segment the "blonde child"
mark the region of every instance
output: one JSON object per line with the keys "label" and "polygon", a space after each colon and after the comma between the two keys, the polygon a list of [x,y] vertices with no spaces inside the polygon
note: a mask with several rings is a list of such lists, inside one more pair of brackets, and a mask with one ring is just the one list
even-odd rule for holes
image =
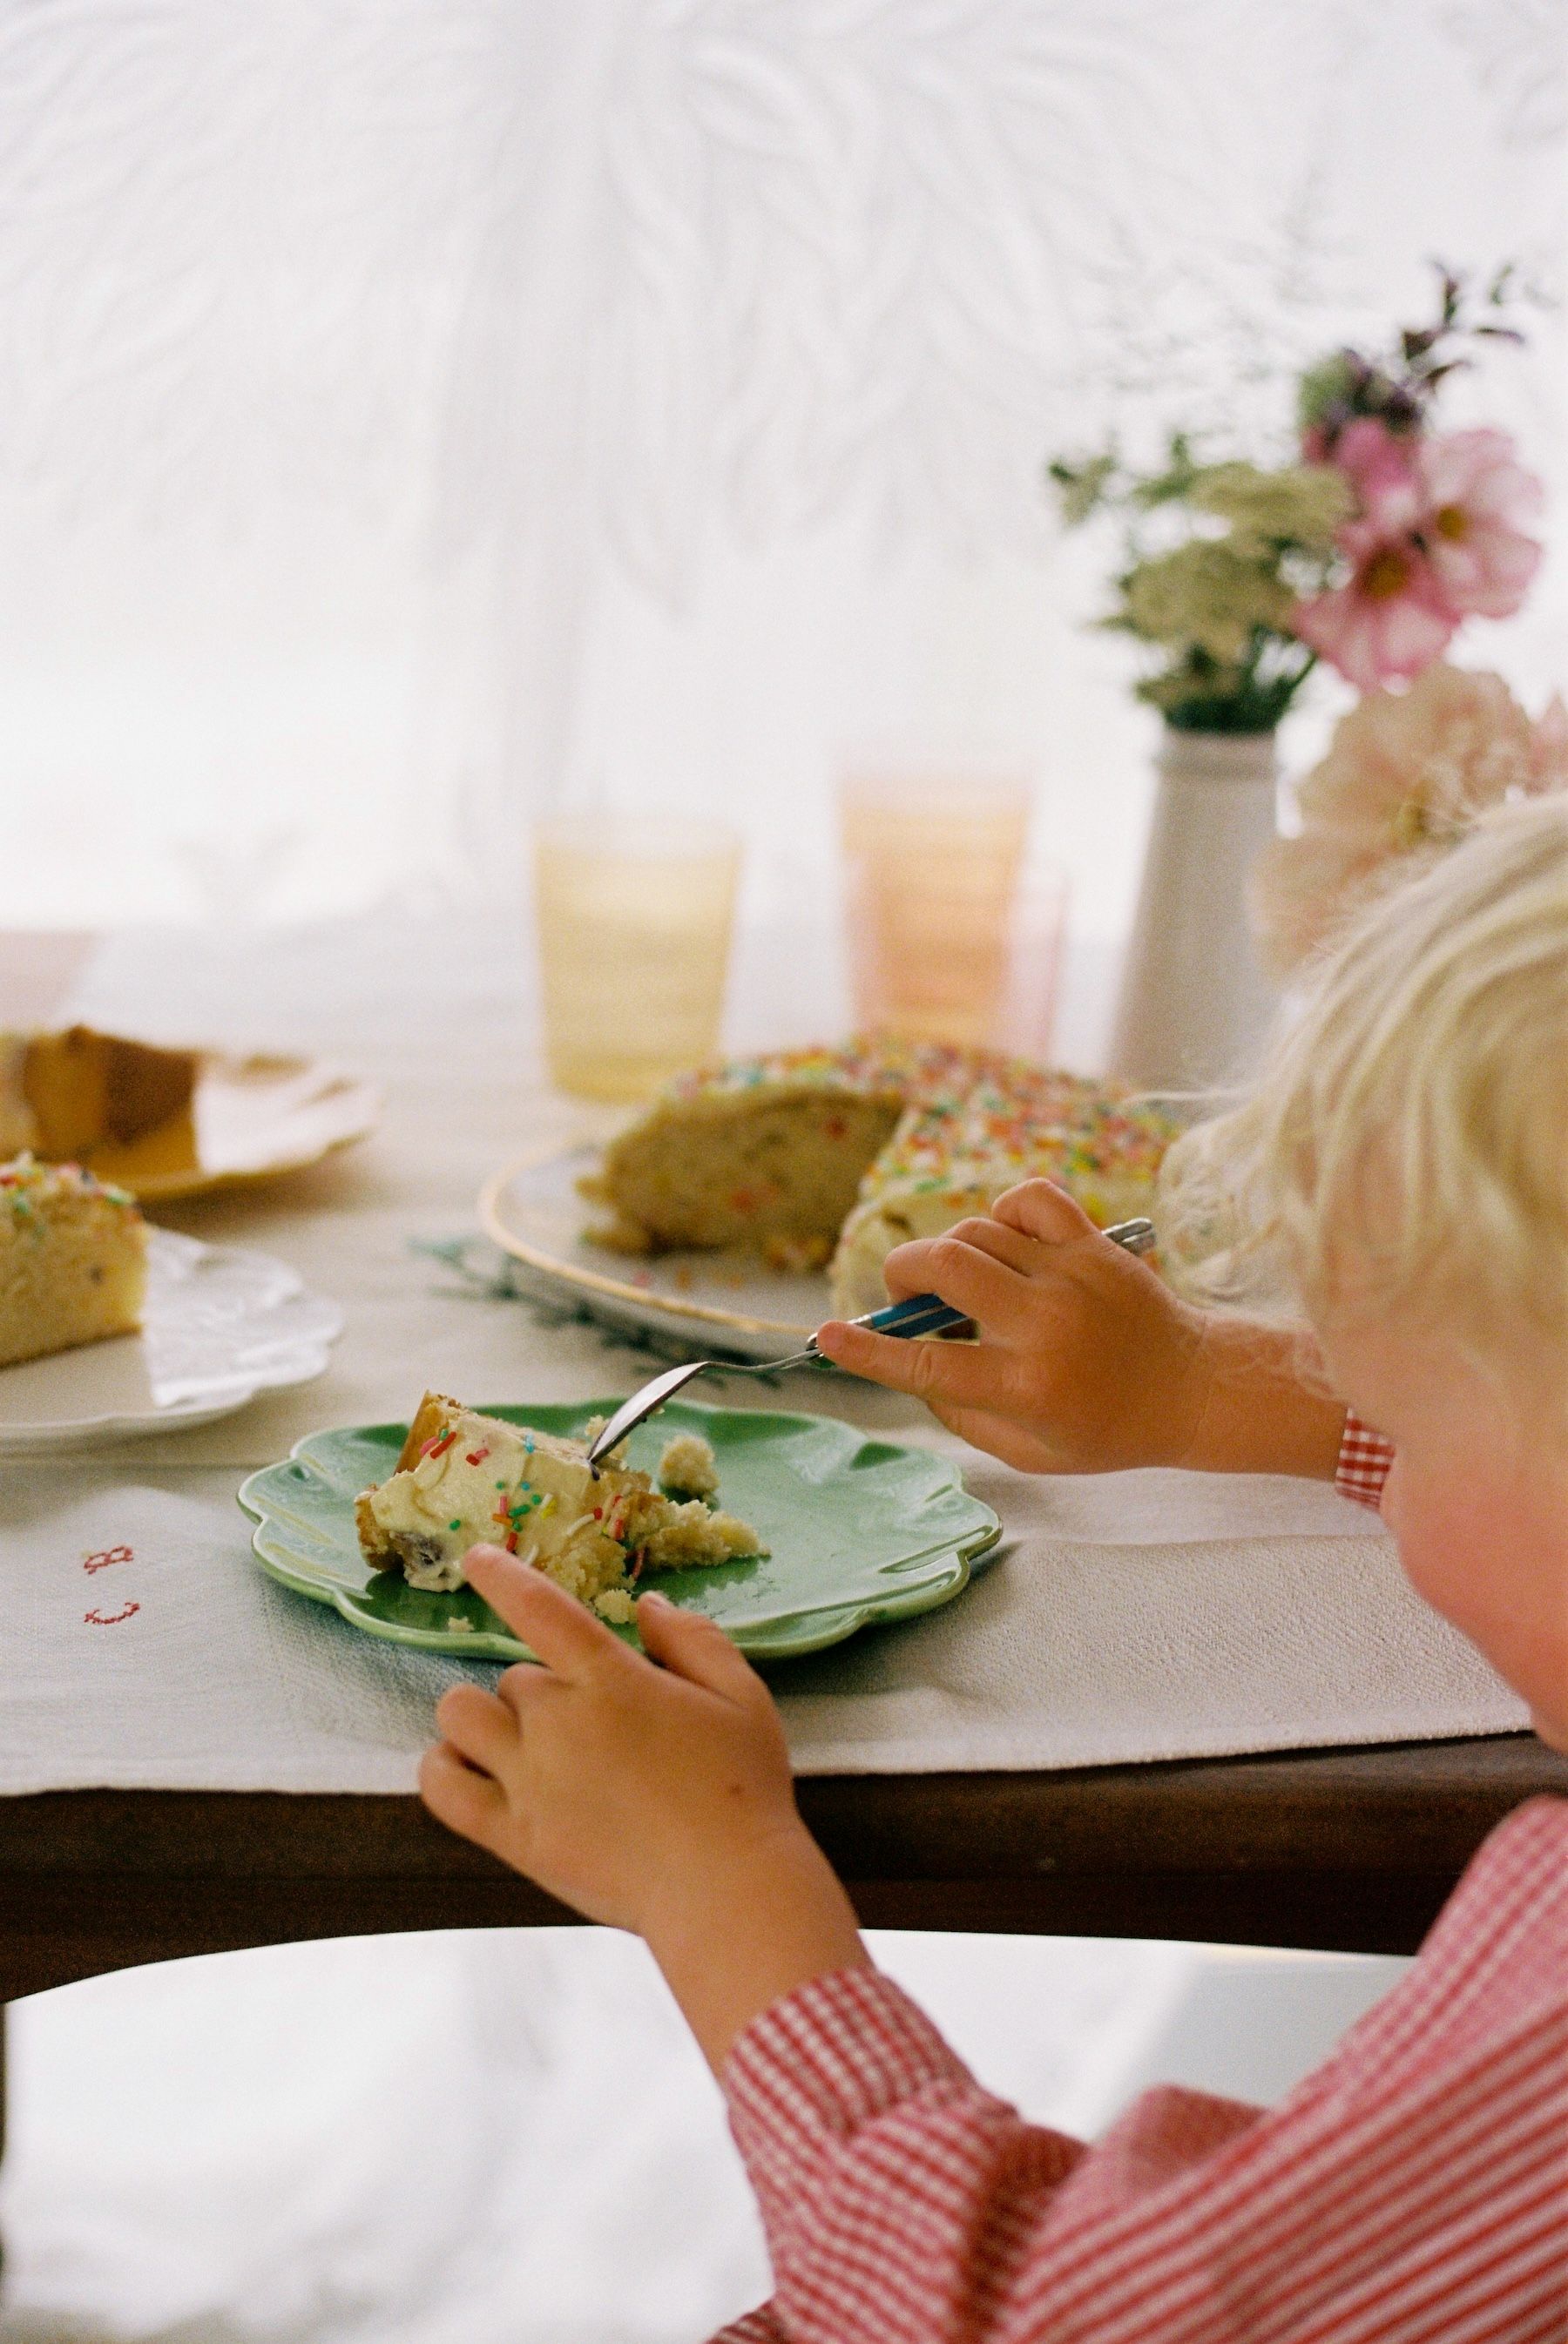
{"label": "blonde child", "polygon": [[[1533,1800],[1495,1830],[1473,1861],[1406,1978],[1280,2106],[1267,2112],[1174,2087],[1145,2094],[1096,2147],[1028,2124],[976,2084],[916,2007],[872,1966],[844,1892],[797,1817],[779,1719],[760,1680],[714,1628],[650,1594],[639,1605],[644,1660],[539,1575],[481,1548],[470,1576],[545,1662],[445,1696],[421,1784],[434,1813],[593,1918],[644,1936],[723,2086],[767,2228],[777,2294],[726,2333],[732,2344],[1542,2344],[1568,2338],[1568,1799]],[[1507,812],[1368,915],[1335,957],[1249,1105],[1183,1141],[1172,1162],[1161,1230],[1200,1306],[1107,1243],[1057,1190],[1032,1182],[1000,1200],[992,1217],[891,1258],[895,1292],[933,1288],[978,1319],[975,1347],[903,1346],[839,1328],[823,1346],[855,1371],[921,1395],[972,1440],[1026,1470],[1093,1470],[1155,1461],[1333,1474],[1348,1445],[1352,1480],[1377,1488],[1410,1579],[1521,1691],[1545,1741],[1568,1751],[1568,803]],[[1274,1307],[1289,1290],[1307,1314],[1310,1339]],[[1270,1306],[1245,1320],[1229,1307],[1244,1291]]]}

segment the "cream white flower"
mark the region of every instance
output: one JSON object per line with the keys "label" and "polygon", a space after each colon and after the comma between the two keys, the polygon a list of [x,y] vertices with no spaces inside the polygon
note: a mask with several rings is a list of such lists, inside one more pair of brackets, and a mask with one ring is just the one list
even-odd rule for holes
{"label": "cream white flower", "polygon": [[1238,664],[1247,656],[1255,628],[1283,631],[1295,599],[1266,563],[1238,551],[1229,541],[1199,539],[1138,564],[1123,581],[1124,611],[1121,622],[1143,639],[1184,650],[1195,649],[1220,664]]}
{"label": "cream white flower", "polygon": [[1568,789],[1568,719],[1560,698],[1533,723],[1501,677],[1437,662],[1403,692],[1376,692],[1362,699],[1337,725],[1327,754],[1299,786],[1300,836],[1271,842],[1255,869],[1249,898],[1254,927],[1269,960],[1281,975],[1293,972],[1364,897],[1401,870],[1423,868],[1465,834],[1484,809],[1503,800]]}
{"label": "cream white flower", "polygon": [[1324,557],[1332,551],[1336,530],[1350,517],[1355,500],[1342,473],[1328,465],[1296,465],[1268,471],[1248,462],[1235,461],[1206,468],[1196,475],[1187,500],[1196,509],[1229,522],[1237,551],[1269,557],[1283,545]]}

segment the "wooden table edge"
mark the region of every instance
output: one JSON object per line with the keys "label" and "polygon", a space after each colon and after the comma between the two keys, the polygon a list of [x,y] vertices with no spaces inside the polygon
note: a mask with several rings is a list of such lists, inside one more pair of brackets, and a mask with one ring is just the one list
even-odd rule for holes
{"label": "wooden table edge", "polygon": [[[1050,1773],[814,1776],[799,1782],[801,1808],[871,1926],[1189,1939],[1354,1952],[1411,1953],[1482,1840],[1512,1808],[1538,1793],[1568,1794],[1568,1763],[1528,1734],[1474,1741],[1370,1746]],[[567,1925],[576,1917],[477,1849],[450,1837],[410,1795],[106,1788],[0,1797],[0,2000],[119,1968],[266,1944],[403,1931]]]}

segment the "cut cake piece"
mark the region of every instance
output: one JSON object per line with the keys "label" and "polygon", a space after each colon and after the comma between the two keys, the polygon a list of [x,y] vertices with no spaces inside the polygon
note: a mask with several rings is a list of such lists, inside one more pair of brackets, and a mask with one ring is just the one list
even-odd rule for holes
{"label": "cut cake piece", "polygon": [[0,1145],[29,1150],[49,1160],[90,1161],[96,1152],[125,1147],[191,1114],[200,1059],[197,1052],[157,1047],[77,1025],[65,1030],[0,1036]]}
{"label": "cut cake piece", "polygon": [[500,1543],[611,1619],[630,1617],[630,1590],[642,1571],[719,1563],[758,1556],[764,1551],[753,1527],[697,1500],[680,1504],[654,1490],[647,1474],[612,1461],[591,1472],[583,1442],[516,1426],[468,1409],[447,1396],[426,1393],[390,1477],[359,1494],[355,1520],[365,1559],[377,1570],[400,1570],[415,1588],[443,1592],[464,1584],[463,1558],[475,1543]]}
{"label": "cut cake piece", "polygon": [[711,1443],[701,1435],[688,1432],[675,1435],[666,1442],[656,1472],[657,1486],[665,1495],[678,1500],[715,1498],[718,1490],[717,1461]]}
{"label": "cut cake piece", "polygon": [[137,1330],[145,1296],[147,1231],[133,1199],[75,1165],[44,1165],[25,1155],[0,1167],[0,1367]]}
{"label": "cut cake piece", "polygon": [[600,1173],[583,1185],[583,1193],[612,1210],[590,1233],[595,1241],[624,1252],[645,1253],[683,1248],[751,1248],[786,1269],[815,1267],[826,1260],[866,1167],[893,1134],[904,1108],[903,1094],[872,1065],[855,1070],[814,1066],[804,1053],[800,1061],[779,1059],[755,1082],[745,1078],[754,1062],[676,1086],[607,1147]]}

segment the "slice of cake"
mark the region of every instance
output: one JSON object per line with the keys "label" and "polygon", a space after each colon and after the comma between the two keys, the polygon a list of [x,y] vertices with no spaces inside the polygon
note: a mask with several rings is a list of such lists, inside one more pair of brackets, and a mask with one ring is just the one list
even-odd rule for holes
{"label": "slice of cake", "polygon": [[25,1148],[46,1159],[89,1162],[190,1117],[200,1060],[197,1052],[159,1048],[77,1025],[64,1031],[0,1035],[0,1144],[13,1152]]}
{"label": "slice of cake", "polygon": [[654,1490],[648,1475],[619,1462],[605,1462],[595,1477],[587,1464],[585,1443],[521,1428],[464,1408],[450,1397],[426,1393],[390,1477],[359,1495],[355,1512],[361,1550],[374,1569],[401,1570],[412,1586],[447,1591],[464,1583],[463,1559],[480,1542],[499,1543],[611,1619],[630,1618],[632,1589],[643,1570],[722,1563],[764,1552],[752,1526],[696,1499],[678,1503]]}
{"label": "slice of cake", "polygon": [[43,1165],[25,1155],[0,1167],[0,1367],[138,1329],[145,1292],[147,1231],[133,1199],[75,1165]]}
{"label": "slice of cake", "polygon": [[646,1252],[684,1248],[751,1248],[782,1268],[832,1264],[833,1308],[853,1317],[887,1300],[881,1266],[889,1249],[911,1237],[936,1235],[967,1215],[985,1212],[1006,1187],[1037,1175],[1059,1180],[1101,1226],[1147,1211],[1159,1159],[1179,1126],[1168,1110],[1107,1084],[992,1052],[875,1037],[844,1046],[731,1062],[680,1078],[610,1144],[584,1194],[610,1209],[589,1236],[618,1249]]}

